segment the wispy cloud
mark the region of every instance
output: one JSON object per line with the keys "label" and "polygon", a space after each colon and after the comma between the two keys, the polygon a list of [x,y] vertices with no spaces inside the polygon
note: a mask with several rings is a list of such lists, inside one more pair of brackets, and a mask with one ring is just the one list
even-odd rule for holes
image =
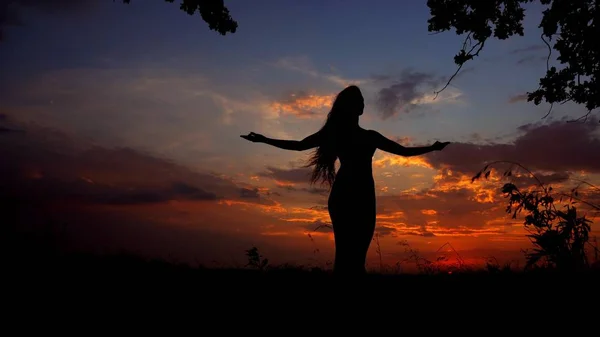
{"label": "wispy cloud", "polygon": [[272,64],[277,67],[302,73],[306,75],[324,80],[336,85],[341,88],[351,85],[359,85],[365,83],[365,80],[361,79],[349,79],[337,74],[322,72],[317,70],[308,57],[303,56],[299,57],[285,57],[278,60]]}
{"label": "wispy cloud", "polygon": [[[519,65],[532,63],[541,62],[545,61],[547,59],[548,47],[545,45],[536,44],[522,48],[517,48],[510,51],[509,53],[513,55],[518,55],[519,57],[515,64]],[[546,51],[546,55],[540,56],[540,51]]]}
{"label": "wispy cloud", "polygon": [[525,101],[527,100],[528,96],[527,94],[516,94],[518,95],[511,96],[509,99],[509,103],[515,103]]}
{"label": "wispy cloud", "polygon": [[259,176],[266,177],[279,181],[283,182],[294,183],[308,183],[312,172],[311,168],[291,168],[289,169],[273,167],[267,167],[265,171],[257,173]]}
{"label": "wispy cloud", "polygon": [[409,113],[422,105],[432,104],[454,100],[461,96],[461,92],[454,88],[449,88],[436,97],[434,90],[444,82],[444,78],[436,76],[432,73],[420,72],[409,69],[405,69],[399,76],[379,76],[375,77],[376,83],[387,83],[378,89],[376,97],[376,105],[383,119],[387,119],[400,113]]}
{"label": "wispy cloud", "polygon": [[510,51],[510,54],[520,54],[533,52],[541,50],[546,50],[548,49],[547,46],[541,44],[537,44],[535,45],[531,45],[526,47],[520,48],[516,48]]}
{"label": "wispy cloud", "polygon": [[260,93],[259,89],[251,90],[235,85],[221,87],[219,82],[197,73],[167,68],[151,68],[144,65],[133,68],[117,68],[113,69],[95,68],[64,69],[46,72],[14,82],[8,91],[0,92],[0,98],[4,104],[3,109],[22,121],[30,121],[90,138],[100,144],[129,146],[163,152],[179,159],[194,160],[198,158],[217,155],[226,144],[223,140],[235,136],[224,133],[222,129],[243,127],[255,131],[270,129],[277,130],[272,136],[287,137],[285,130],[278,126],[280,114],[271,107],[272,99]]}

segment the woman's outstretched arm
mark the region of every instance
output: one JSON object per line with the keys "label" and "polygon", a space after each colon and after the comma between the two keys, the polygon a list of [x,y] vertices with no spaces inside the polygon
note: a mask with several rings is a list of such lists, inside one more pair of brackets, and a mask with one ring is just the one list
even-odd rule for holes
{"label": "woman's outstretched arm", "polygon": [[247,135],[241,135],[240,137],[248,140],[254,142],[264,143],[275,147],[287,150],[298,151],[302,151],[310,149],[319,146],[319,132],[315,133],[299,141],[297,140],[290,140],[274,139],[263,136],[263,135],[251,132]]}
{"label": "woman's outstretched arm", "polygon": [[433,145],[429,146],[417,147],[406,147],[394,141],[387,138],[376,131],[371,131],[374,143],[377,148],[390,153],[398,155],[407,157],[412,156],[416,156],[435,151],[441,150],[447,146],[450,142],[440,142],[436,141]]}

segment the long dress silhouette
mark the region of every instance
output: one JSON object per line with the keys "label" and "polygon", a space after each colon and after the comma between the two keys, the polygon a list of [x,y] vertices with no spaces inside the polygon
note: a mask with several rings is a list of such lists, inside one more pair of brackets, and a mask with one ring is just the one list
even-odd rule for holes
{"label": "long dress silhouette", "polygon": [[[405,147],[385,137],[376,131],[361,128],[358,123],[364,109],[364,99],[359,88],[353,85],[346,88],[339,93],[333,103],[324,126],[318,131],[300,141],[273,139],[253,132],[240,136],[250,141],[265,143],[286,150],[301,151],[316,148],[307,165],[314,167],[311,182],[321,181],[329,184],[331,188],[328,200],[328,209],[334,234],[335,248],[334,273],[338,275],[364,275],[367,253],[374,234],[376,222],[376,203],[375,186],[372,170],[372,159],[376,149],[402,156],[415,156],[442,149],[450,143],[435,142],[432,146],[416,147]],[[340,164],[339,169],[335,172],[335,162],[339,159]]]}

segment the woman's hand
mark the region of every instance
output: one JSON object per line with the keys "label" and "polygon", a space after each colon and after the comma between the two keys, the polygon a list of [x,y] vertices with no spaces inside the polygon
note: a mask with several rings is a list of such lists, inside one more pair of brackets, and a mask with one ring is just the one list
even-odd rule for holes
{"label": "woman's hand", "polygon": [[243,135],[239,136],[250,141],[255,142],[265,142],[266,138],[266,137],[260,134],[254,133],[255,132],[251,132],[247,135]]}
{"label": "woman's hand", "polygon": [[442,142],[436,141],[432,146],[433,150],[436,151],[440,151],[444,149],[450,142]]}

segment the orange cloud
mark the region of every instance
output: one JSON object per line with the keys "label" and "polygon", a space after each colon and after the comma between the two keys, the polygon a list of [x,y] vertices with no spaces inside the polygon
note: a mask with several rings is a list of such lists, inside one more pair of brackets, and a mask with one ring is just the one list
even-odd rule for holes
{"label": "orange cloud", "polygon": [[441,169],[434,177],[434,187],[430,190],[445,192],[451,191],[466,190],[474,192],[474,194],[470,196],[470,199],[480,203],[494,203],[500,194],[499,188],[500,184],[499,183],[502,177],[494,170],[492,171],[487,180],[480,180],[473,182],[471,176],[458,172],[454,172],[449,169]]}
{"label": "orange cloud", "polygon": [[296,184],[291,182],[285,181],[283,181],[275,180],[275,184],[277,187],[286,188],[293,188]]}
{"label": "orange cloud", "polygon": [[432,232],[436,236],[453,236],[451,237],[464,236],[477,237],[483,235],[503,235],[505,232],[502,227],[481,228],[477,229],[463,227],[455,228],[443,228],[431,226],[426,229]]}
{"label": "orange cloud", "polygon": [[286,212],[286,208],[281,205],[281,204],[277,202],[273,205],[269,205],[261,204],[250,202],[239,200],[224,199],[217,202],[221,205],[234,206],[241,206],[242,208],[246,208],[257,209],[265,213],[273,214]]}
{"label": "orange cloud", "polygon": [[292,94],[284,100],[270,103],[269,107],[275,112],[284,115],[292,115],[301,118],[309,118],[324,112],[329,108],[335,96],[336,95],[325,95],[309,94],[303,92],[296,94]]}
{"label": "orange cloud", "polygon": [[394,211],[394,212],[383,214],[378,214],[376,217],[377,220],[397,220],[402,219],[405,217],[405,213],[401,211]]}
{"label": "orange cloud", "polygon": [[330,219],[328,211],[323,209],[309,208],[304,208],[292,207],[287,213],[284,217],[280,218],[281,220],[291,222],[317,223],[323,223],[325,224],[330,222]]}
{"label": "orange cloud", "polygon": [[381,154],[381,158],[373,161],[373,166],[377,168],[383,168],[396,166],[399,167],[405,167],[414,166],[428,168],[433,168],[431,164],[423,157],[418,156],[410,157],[399,156],[386,153]]}
{"label": "orange cloud", "polygon": [[272,232],[266,231],[267,232],[262,232],[259,234],[266,236],[286,236],[290,234],[287,232],[280,231],[276,231]]}

